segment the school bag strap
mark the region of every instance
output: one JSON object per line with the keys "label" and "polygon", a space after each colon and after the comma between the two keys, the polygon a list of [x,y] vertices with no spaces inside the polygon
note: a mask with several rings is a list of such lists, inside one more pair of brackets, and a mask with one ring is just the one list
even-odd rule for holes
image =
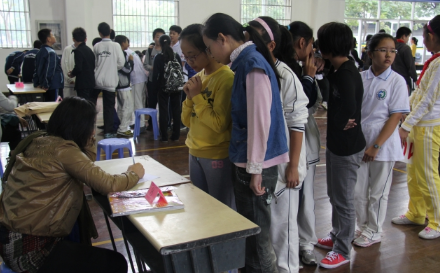
{"label": "school bag strap", "polygon": [[28,146],[32,143],[33,139],[47,135],[46,131],[40,130],[42,131],[37,131],[31,134],[21,141],[17,146],[13,152],[12,152],[3,175],[2,180],[2,184],[6,183],[6,182],[11,171],[16,161],[16,156],[21,153],[25,151]]}

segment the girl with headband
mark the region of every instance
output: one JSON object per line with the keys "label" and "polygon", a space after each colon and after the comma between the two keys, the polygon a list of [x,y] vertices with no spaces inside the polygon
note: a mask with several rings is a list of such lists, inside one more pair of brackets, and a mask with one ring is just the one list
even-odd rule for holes
{"label": "girl with headband", "polygon": [[262,16],[248,23],[259,31],[271,54],[281,78],[281,87],[280,91],[282,104],[288,132],[286,136],[290,147],[289,154],[290,162],[278,165],[278,180],[275,194],[277,197],[277,202],[271,206],[272,219],[270,231],[272,243],[277,257],[277,264],[279,272],[297,272],[299,269],[299,244],[297,218],[299,199],[299,191],[307,172],[307,167],[305,137],[305,123],[307,123],[308,111],[307,107],[308,99],[303,90],[302,85],[298,78],[288,65],[282,60],[292,61],[294,55],[292,38],[287,28],[279,25],[277,21],[269,17]]}
{"label": "girl with headband", "polygon": [[[245,266],[247,272],[278,272],[276,265],[276,257],[271,243],[269,231],[271,223],[271,203],[275,202],[274,195],[278,173],[277,165],[289,161],[285,124],[279,89],[278,73],[269,51],[257,30],[250,26],[244,27],[229,15],[216,13],[206,21],[203,30],[203,40],[207,47],[206,51],[222,64],[228,64],[232,62],[231,68],[235,73],[231,100],[232,104],[232,130],[229,151],[230,160],[234,163],[234,175],[233,182],[237,211],[251,221],[260,226],[261,232],[255,236],[247,237],[246,242]],[[245,31],[250,40],[245,42]]]}
{"label": "girl with headband", "polygon": [[418,234],[420,238],[427,239],[434,239],[440,237],[440,179],[438,170],[440,143],[440,47],[440,15],[437,15],[424,26],[423,37],[423,41],[428,51],[436,53],[425,63],[422,72],[416,83],[416,88],[410,97],[411,111],[402,124],[399,132],[403,145],[409,135],[409,141],[414,143],[414,150],[412,164],[407,164],[407,168],[408,190],[410,199],[407,212],[403,215],[393,218],[392,221],[395,224],[408,225],[406,224],[419,225],[425,225],[425,218],[428,217],[428,225]]}

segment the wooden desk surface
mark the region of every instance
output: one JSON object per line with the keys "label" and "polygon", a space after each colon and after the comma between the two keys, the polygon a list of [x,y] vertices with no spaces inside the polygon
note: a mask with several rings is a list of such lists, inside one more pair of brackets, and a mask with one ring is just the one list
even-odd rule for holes
{"label": "wooden desk surface", "polygon": [[53,112],[48,112],[44,113],[40,113],[36,114],[36,115],[42,123],[48,123],[49,120]]}
{"label": "wooden desk surface", "polygon": [[[176,193],[184,204],[185,208],[182,210],[137,214],[126,216],[136,227],[151,243],[157,251],[164,255],[185,250],[199,246],[206,246],[206,243],[219,242],[253,235],[259,233],[260,228],[256,225],[222,203],[196,187],[187,180],[148,156],[137,156],[134,160],[144,165],[146,173],[158,176],[154,181],[158,186],[177,185]],[[94,162],[108,173],[115,174],[125,172],[127,167],[132,164],[132,158],[125,158]],[[133,189],[148,188],[152,182],[147,182],[136,185]]]}
{"label": "wooden desk surface", "polygon": [[26,94],[39,93],[43,93],[47,92],[43,89],[34,87],[33,84],[24,84],[24,86],[23,88],[19,88],[15,87],[15,84],[7,84],[7,88],[15,95]]}
{"label": "wooden desk surface", "polygon": [[227,240],[250,236],[259,233],[260,229],[259,227],[230,208],[190,183],[179,185],[175,191],[185,206],[184,210],[180,210],[164,212],[134,214],[127,217],[162,255],[181,251],[185,248],[192,248],[196,247],[196,242],[206,241],[205,244],[217,238],[218,242]]}
{"label": "wooden desk surface", "polygon": [[[135,163],[141,163],[145,169],[145,173],[159,177],[153,180],[158,187],[164,186],[175,185],[185,183],[189,183],[190,181],[164,166],[152,158],[148,156],[135,156]],[[120,174],[127,171],[128,166],[133,165],[133,159],[130,157],[127,158],[117,159],[97,161],[96,160],[95,165],[99,166],[105,171],[111,174]],[[146,182],[137,184],[132,190],[142,189],[150,187],[151,181]]]}

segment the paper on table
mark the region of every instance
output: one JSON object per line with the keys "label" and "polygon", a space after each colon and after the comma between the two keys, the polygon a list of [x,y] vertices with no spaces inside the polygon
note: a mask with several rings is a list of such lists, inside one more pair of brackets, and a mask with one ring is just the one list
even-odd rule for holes
{"label": "paper on table", "polygon": [[153,180],[153,179],[160,178],[157,176],[145,173],[143,177],[144,178],[142,178],[138,181],[138,185],[140,183],[142,183]]}

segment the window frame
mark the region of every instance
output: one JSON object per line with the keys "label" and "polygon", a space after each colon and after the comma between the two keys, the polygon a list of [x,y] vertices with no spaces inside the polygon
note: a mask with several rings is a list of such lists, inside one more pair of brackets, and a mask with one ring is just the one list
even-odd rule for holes
{"label": "window frame", "polygon": [[[172,25],[179,25],[180,17],[180,8],[179,10],[180,0],[136,0],[143,3],[143,14],[141,12],[137,14],[118,14],[115,10],[115,2],[125,2],[125,0],[112,0],[112,17],[113,27],[117,35],[123,35],[127,36],[130,41],[130,48],[148,48],[149,44],[154,41],[152,35],[154,29],[158,28],[169,27]],[[157,26],[150,29],[144,30],[117,30],[117,21],[116,17],[132,17],[135,19],[140,18],[138,23],[143,21],[148,22],[153,18],[175,18],[173,23],[167,26]],[[150,12],[147,7],[149,2],[174,2],[174,12],[175,12],[173,16],[152,16]],[[133,43],[134,39],[134,35],[129,35],[132,34],[141,35],[141,43],[137,42],[136,45]],[[169,29],[164,29],[167,34]],[[148,23],[145,24],[148,26]]]}
{"label": "window frame", "polygon": [[[17,19],[12,30],[10,22],[13,20],[8,20],[9,22],[10,29],[6,28],[6,24],[4,29],[0,29],[0,48],[3,49],[23,49],[21,48],[28,49],[33,47],[32,38],[32,31],[30,21],[30,4],[29,0],[10,0],[6,3],[22,2],[23,4],[24,10],[13,11],[9,11],[3,10],[5,8],[5,4],[0,5],[0,13],[16,13],[20,14],[20,13],[24,14],[24,18],[20,18],[19,23],[21,27],[24,23],[24,30],[17,29]],[[21,32],[20,37],[22,39],[16,38],[16,41],[23,41],[25,38],[25,42],[14,44],[12,38],[9,42],[8,40],[6,32],[11,32],[11,37],[13,32]],[[6,41],[7,42],[3,43],[2,33],[4,32],[6,36]]]}
{"label": "window frame", "polygon": [[[288,18],[276,18],[270,14],[265,14],[263,11],[263,14],[260,14],[256,17],[263,16],[269,16],[271,17],[281,24],[287,25],[288,24],[293,21],[292,20],[292,0],[281,0],[285,2],[285,4],[281,5],[276,5],[270,4],[264,5],[266,4],[261,4],[261,7],[265,8],[266,7],[281,7],[284,9],[288,9],[283,11],[284,15],[288,14]],[[243,6],[250,5],[258,5],[256,4],[249,4],[244,2],[252,1],[250,0],[240,0],[240,22],[243,24],[247,23],[256,18],[247,18],[243,16]],[[260,0],[263,2],[269,1],[271,0]],[[247,22],[243,20],[248,19]]]}

